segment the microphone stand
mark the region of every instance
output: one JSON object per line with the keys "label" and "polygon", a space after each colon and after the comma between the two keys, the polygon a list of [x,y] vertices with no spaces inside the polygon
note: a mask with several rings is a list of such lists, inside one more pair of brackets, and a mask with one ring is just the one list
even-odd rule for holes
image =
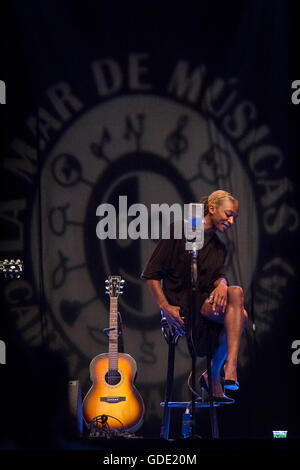
{"label": "microphone stand", "polygon": [[[186,248],[189,252],[191,256],[191,267],[190,271],[191,291],[190,313],[191,317],[190,326],[190,337],[192,349],[192,390],[195,391],[195,380],[196,358],[196,351],[193,338],[193,334],[195,330],[195,319],[197,314],[197,310],[199,306],[198,297],[199,299],[198,286],[198,251],[204,246],[204,208],[203,204],[195,204],[193,203],[189,205],[189,213],[185,228],[186,242]],[[192,437],[195,437],[195,429],[196,425],[195,420],[195,393],[192,391]]]}
{"label": "microphone stand", "polygon": [[[192,348],[193,352],[192,357],[192,390],[195,390],[195,378],[196,358],[196,354],[195,349],[194,342],[192,338],[195,330],[195,317],[197,310],[197,291],[198,269],[198,251],[196,243],[193,243],[193,248],[191,252],[191,291],[192,295],[191,304],[191,332]],[[192,393],[192,436],[196,435],[195,434],[195,395],[196,394]]]}
{"label": "microphone stand", "polygon": [[[191,330],[192,348],[193,352],[192,357],[192,389],[195,390],[195,379],[196,357],[194,342],[192,336],[195,326],[195,320],[199,306],[198,303],[197,287],[198,271],[198,252],[201,247],[195,243],[193,243],[191,254],[191,290],[192,294],[191,305]],[[219,434],[218,423],[216,415],[216,411],[214,406],[212,390],[211,363],[212,354],[211,345],[211,341],[209,341],[209,349],[207,353],[207,365],[208,381],[209,399],[210,419],[212,431],[212,438],[219,438]],[[192,436],[195,436],[195,394],[192,392]]]}

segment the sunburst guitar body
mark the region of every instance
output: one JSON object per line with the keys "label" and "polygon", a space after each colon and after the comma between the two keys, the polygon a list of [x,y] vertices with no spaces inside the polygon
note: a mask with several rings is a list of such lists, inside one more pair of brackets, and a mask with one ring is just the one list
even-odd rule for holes
{"label": "sunburst guitar body", "polygon": [[133,432],[140,428],[143,422],[144,412],[144,403],[134,384],[134,382],[137,371],[136,361],[128,354],[118,352],[118,297],[122,284],[120,276],[109,276],[108,287],[110,298],[110,317],[109,338],[109,352],[97,355],[91,362],[89,368],[90,374],[90,378],[93,384],[83,400],[83,415],[86,423],[96,427],[103,426],[97,417],[105,417],[105,423],[109,428],[121,431]]}
{"label": "sunburst guitar body", "polygon": [[100,354],[93,359],[90,365],[90,376],[93,384],[86,396],[83,403],[83,412],[86,422],[90,422],[96,417],[100,415],[108,415],[107,423],[110,428],[134,432],[141,426],[143,421],[144,407],[143,402],[137,390],[134,385],[134,380],[137,369],[135,360],[130,355],[118,353],[118,370],[112,371],[109,370],[109,358],[108,354]]}

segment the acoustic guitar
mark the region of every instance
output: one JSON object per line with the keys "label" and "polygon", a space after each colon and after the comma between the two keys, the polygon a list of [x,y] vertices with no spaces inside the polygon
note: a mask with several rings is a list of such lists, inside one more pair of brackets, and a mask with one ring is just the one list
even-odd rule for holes
{"label": "acoustic guitar", "polygon": [[91,362],[89,368],[90,374],[90,378],[93,384],[83,400],[83,416],[87,424],[96,427],[100,427],[104,424],[110,428],[119,431],[133,432],[140,428],[143,422],[144,412],[144,404],[142,399],[134,385],[137,368],[135,360],[128,354],[118,352],[118,298],[121,293],[124,282],[120,276],[109,276],[106,287],[108,293],[110,297],[110,321],[108,330],[109,334],[109,352],[97,355]]}

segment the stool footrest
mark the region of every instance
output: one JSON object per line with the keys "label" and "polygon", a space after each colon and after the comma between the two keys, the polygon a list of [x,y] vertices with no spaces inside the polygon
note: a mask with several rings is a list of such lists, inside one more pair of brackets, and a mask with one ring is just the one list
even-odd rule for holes
{"label": "stool footrest", "polygon": [[[168,402],[168,404],[167,404],[169,408],[186,408],[189,403],[191,407],[192,405],[191,401],[185,402],[176,402],[172,401],[174,402]],[[210,407],[210,403],[208,402],[195,401],[195,407]],[[216,407],[220,406],[220,403],[215,403],[214,401],[213,406]],[[161,402],[160,405],[161,407],[165,407],[165,402]]]}

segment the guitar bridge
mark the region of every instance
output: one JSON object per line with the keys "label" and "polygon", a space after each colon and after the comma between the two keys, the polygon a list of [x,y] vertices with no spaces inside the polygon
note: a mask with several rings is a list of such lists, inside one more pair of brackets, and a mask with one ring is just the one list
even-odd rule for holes
{"label": "guitar bridge", "polygon": [[109,403],[118,403],[122,401],[126,401],[126,397],[100,397],[100,401],[101,401]]}

